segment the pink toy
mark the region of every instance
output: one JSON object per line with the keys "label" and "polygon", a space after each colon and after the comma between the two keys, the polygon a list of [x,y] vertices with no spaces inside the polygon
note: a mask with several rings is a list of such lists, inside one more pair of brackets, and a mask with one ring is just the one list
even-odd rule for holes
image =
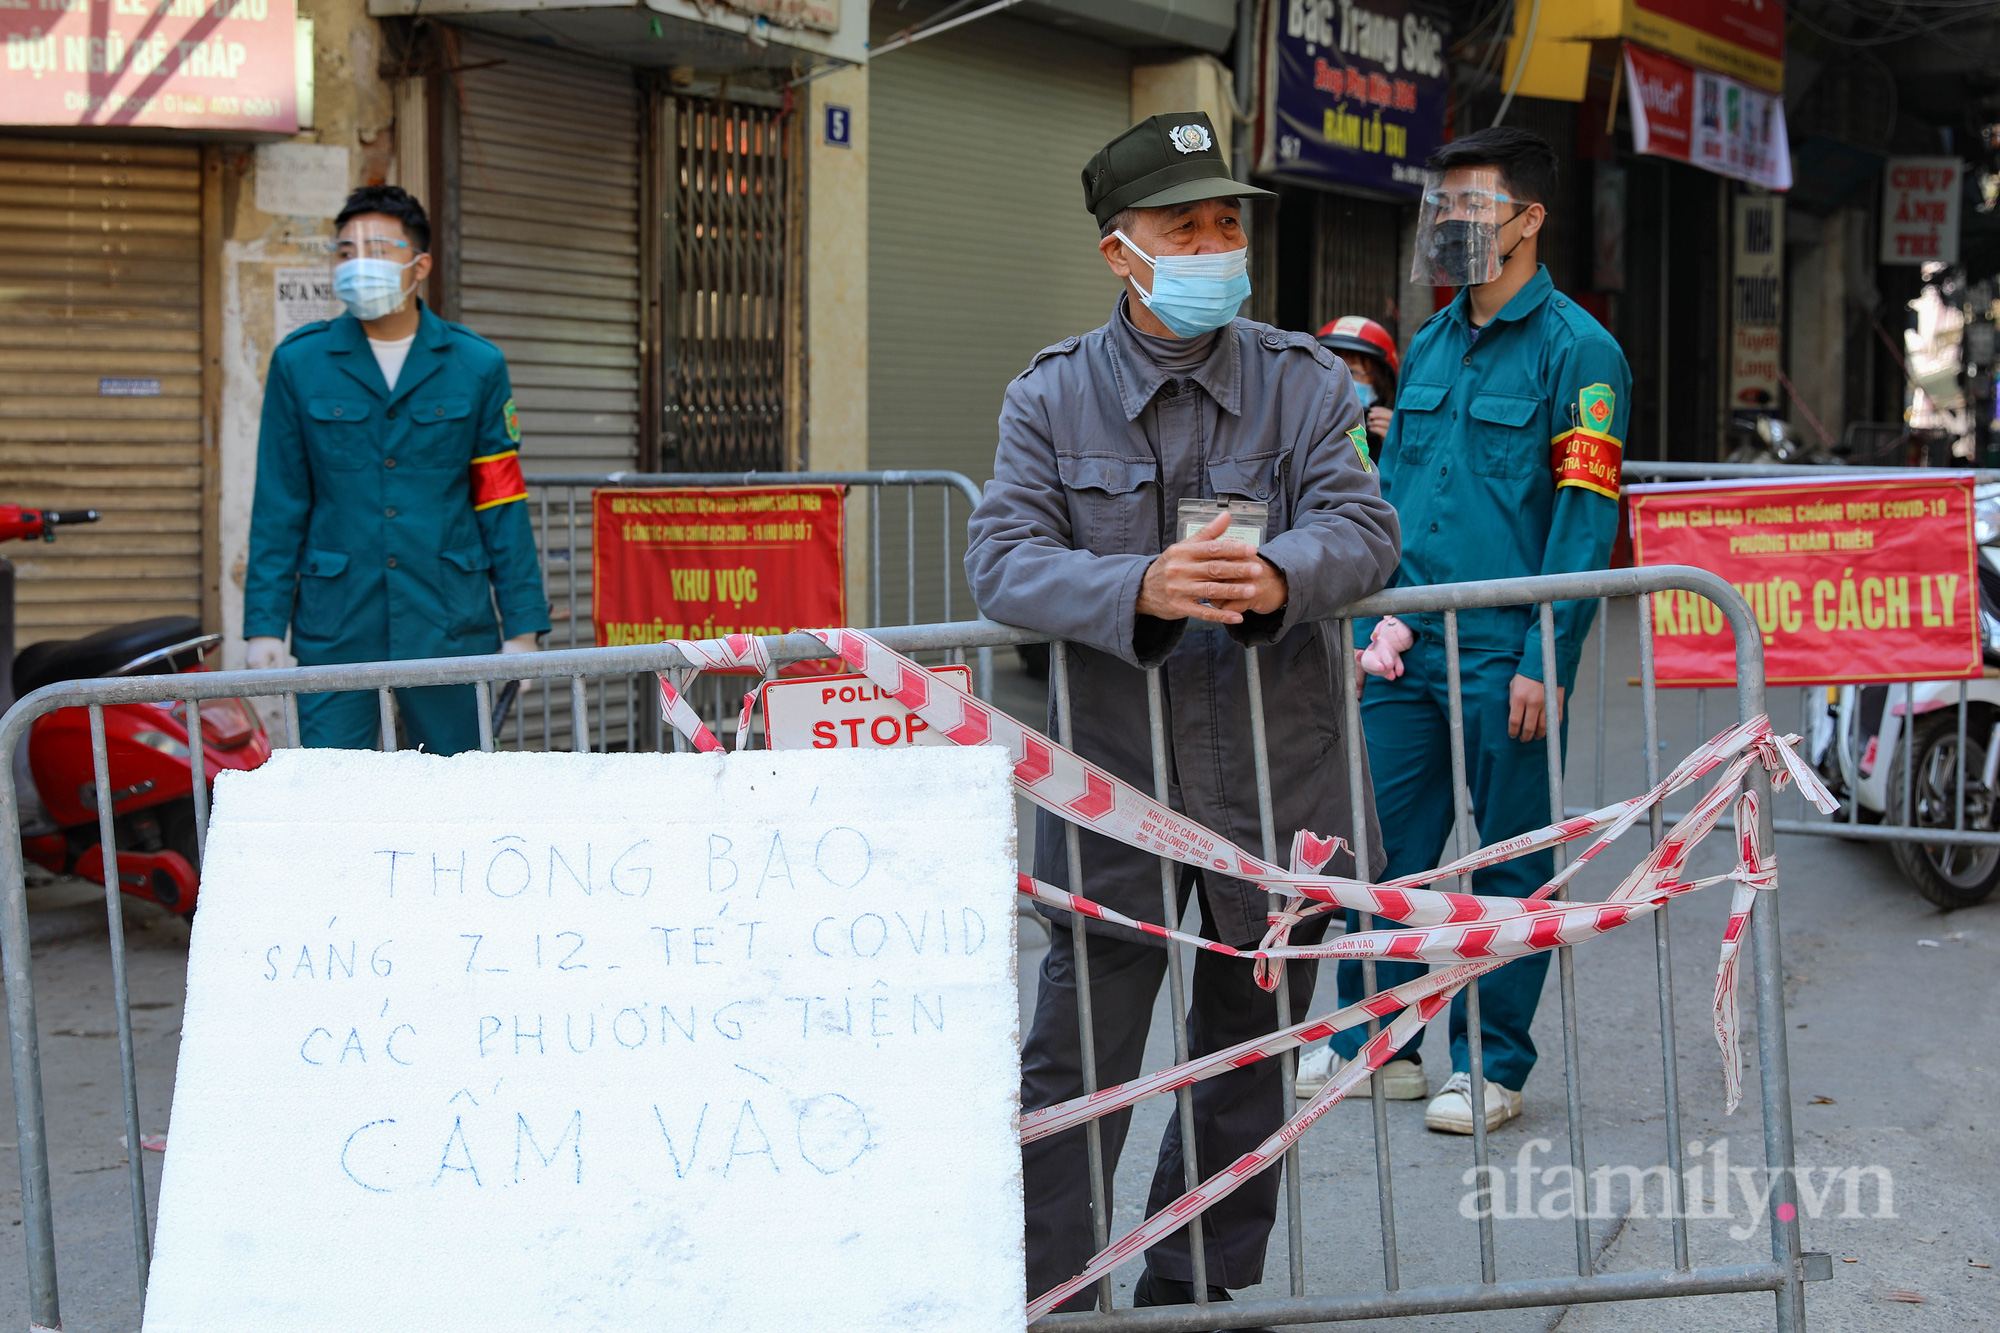
{"label": "pink toy", "polygon": [[1369,674],[1387,679],[1397,679],[1403,672],[1401,654],[1413,647],[1414,639],[1412,631],[1395,616],[1383,616],[1374,628],[1368,649],[1357,651],[1357,659],[1361,668]]}

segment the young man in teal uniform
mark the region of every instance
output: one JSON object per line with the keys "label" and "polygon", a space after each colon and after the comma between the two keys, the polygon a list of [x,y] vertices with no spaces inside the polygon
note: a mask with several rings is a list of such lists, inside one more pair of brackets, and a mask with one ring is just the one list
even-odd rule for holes
{"label": "young man in teal uniform", "polygon": [[[1381,462],[1382,488],[1402,521],[1402,561],[1391,586],[1417,586],[1605,568],[1616,533],[1620,459],[1629,411],[1630,370],[1616,341],[1574,301],[1556,292],[1536,248],[1556,186],[1557,158],[1547,142],[1523,130],[1481,130],[1444,146],[1432,157],[1412,281],[1463,289],[1419,330],[1410,346]],[[1544,663],[1539,618],[1530,607],[1458,612],[1468,782],[1481,839],[1491,844],[1550,823],[1545,731],[1552,722],[1568,732],[1561,702],[1571,689],[1596,602],[1578,600],[1555,607],[1556,663]],[[1442,616],[1434,614],[1404,618],[1415,638],[1399,678],[1367,680],[1361,712],[1388,861],[1385,878],[1435,866],[1454,824]],[[1490,1128],[1520,1113],[1522,1087],[1537,1057],[1530,1032],[1550,958],[1546,951],[1514,961],[1480,979],[1486,1119]],[[1441,1132],[1472,1133],[1463,993],[1449,1014],[1452,1076],[1427,1109],[1426,1125]],[[1522,898],[1553,875],[1553,855],[1544,851],[1474,873],[1473,892]],[[1412,1044],[1384,1068],[1385,1095],[1415,1100],[1429,1088]],[[1362,999],[1362,965],[1344,960],[1336,970],[1341,1004]],[[1385,990],[1426,971],[1422,965],[1380,962],[1376,987]],[[1331,1040],[1339,1058],[1353,1059],[1367,1034],[1356,1028]]]}
{"label": "young man in teal uniform", "polygon": [[[335,290],[347,313],[299,328],[274,353],[266,382],[245,591],[246,657],[252,669],[283,665],[287,627],[298,662],[312,665],[534,651],[550,620],[517,452],[520,431],[503,354],[476,333],[437,317],[414,295],[430,269],[430,225],[418,202],[396,186],[357,189],[338,216]],[[409,743],[443,755],[479,747],[475,689],[467,684],[396,691]],[[358,692],[298,697],[305,745],[363,749],[375,743],[380,723],[376,695]]]}

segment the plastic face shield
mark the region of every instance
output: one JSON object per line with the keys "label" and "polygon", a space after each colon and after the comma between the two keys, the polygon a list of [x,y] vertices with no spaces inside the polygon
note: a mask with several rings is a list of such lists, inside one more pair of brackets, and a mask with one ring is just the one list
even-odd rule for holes
{"label": "plastic face shield", "polygon": [[412,263],[418,255],[399,222],[379,217],[363,216],[352,219],[341,230],[335,244],[333,262],[337,264],[360,258],[386,260],[403,267]]}
{"label": "plastic face shield", "polygon": [[1520,211],[1505,190],[1498,167],[1472,167],[1427,173],[1416,237],[1410,281],[1415,284],[1437,286],[1477,285],[1498,279],[1503,266],[1499,230]]}

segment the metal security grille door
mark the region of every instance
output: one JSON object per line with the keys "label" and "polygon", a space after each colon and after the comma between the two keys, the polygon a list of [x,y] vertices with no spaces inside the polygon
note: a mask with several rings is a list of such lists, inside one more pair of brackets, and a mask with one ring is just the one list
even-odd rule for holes
{"label": "metal security grille door", "polygon": [[1404,210],[1403,206],[1327,193],[1316,196],[1319,244],[1316,259],[1315,304],[1310,316],[1314,329],[1345,315],[1360,315],[1377,321],[1399,337],[1402,331],[1399,304],[1404,274],[1398,270]]}
{"label": "metal security grille door", "polygon": [[610,471],[635,467],[639,458],[641,336],[639,218],[640,98],[630,71],[484,38],[469,38],[463,46],[458,163],[458,318],[506,352],[519,411],[523,465],[542,471]]}
{"label": "metal security grille door", "polygon": [[792,166],[791,118],[779,109],[677,95],[669,100],[666,176],[674,200],[668,280],[672,283],[662,445],[663,468],[682,471],[780,470],[789,466],[786,415],[789,249]]}
{"label": "metal security grille door", "polygon": [[133,618],[201,614],[202,473],[200,149],[193,147],[0,139],[0,494],[9,502],[60,509],[99,508],[105,519],[94,528],[65,531],[57,545],[17,545],[4,552],[18,565],[17,645],[80,635]]}

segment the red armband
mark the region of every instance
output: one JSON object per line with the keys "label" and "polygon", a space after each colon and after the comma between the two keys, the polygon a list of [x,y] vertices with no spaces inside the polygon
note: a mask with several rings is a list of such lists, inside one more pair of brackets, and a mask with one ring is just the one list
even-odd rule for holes
{"label": "red armband", "polygon": [[1623,443],[1611,436],[1577,428],[1555,438],[1552,442],[1551,464],[1556,487],[1577,486],[1616,500],[1619,495]]}
{"label": "red armband", "polygon": [[517,451],[510,451],[476,458],[471,461],[470,475],[473,506],[476,511],[527,499],[527,493]]}

